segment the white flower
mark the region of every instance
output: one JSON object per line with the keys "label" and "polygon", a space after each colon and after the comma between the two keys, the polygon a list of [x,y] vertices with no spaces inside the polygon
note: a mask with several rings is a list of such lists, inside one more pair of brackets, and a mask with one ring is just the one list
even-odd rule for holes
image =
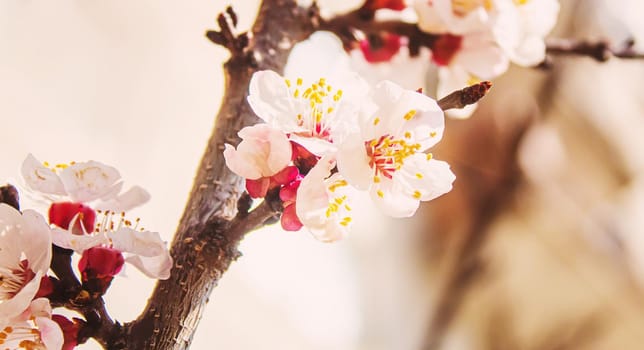
{"label": "white flower", "polygon": [[57,228],[52,229],[53,243],[60,247],[74,250],[79,253],[96,246],[106,246],[126,253],[125,261],[133,265],[147,276],[156,279],[165,279],[169,278],[172,265],[172,259],[165,243],[157,232],[138,229],[138,220],[134,225],[122,215],[116,225],[113,221],[114,212],[106,212],[101,223],[97,224],[95,231],[84,235],[77,235],[68,230]]}
{"label": "white flower", "polygon": [[2,348],[11,349],[52,350],[58,350],[62,348],[64,342],[63,333],[60,327],[56,322],[52,320],[52,310],[48,299],[44,298],[39,298],[32,301],[24,312],[12,319],[0,322],[0,336]]}
{"label": "white flower", "polygon": [[438,34],[446,33],[457,34],[462,34],[486,30],[490,28],[492,24],[492,12],[495,8],[492,0],[415,0],[414,7],[418,16],[418,25],[421,30],[431,33]]}
{"label": "white flower", "polygon": [[495,0],[500,10],[493,30],[496,40],[513,62],[523,66],[535,66],[544,60],[546,48],[544,38],[553,28],[556,22],[560,6],[558,0]]}
{"label": "white flower", "polygon": [[422,94],[413,91],[405,90],[393,83],[384,80],[374,88],[372,99],[377,106],[376,110],[365,118],[361,124],[360,133],[350,137],[340,146],[337,156],[337,166],[340,174],[352,185],[359,189],[368,190],[376,204],[387,214],[394,217],[405,217],[413,215],[421,201],[431,200],[451,190],[455,178],[446,162],[434,160],[431,155],[423,153],[441,139],[444,127],[443,113],[434,100]]}
{"label": "white flower", "polygon": [[335,89],[324,77],[313,81],[306,81],[302,78],[286,79],[272,71],[260,71],[253,74],[250,83],[248,101],[254,111],[260,118],[273,127],[289,134],[289,138],[301,144],[314,153],[320,155],[335,148],[331,142],[339,142],[350,132],[355,129],[355,119],[358,113],[360,98],[355,97],[367,93],[366,84],[355,74],[353,82],[347,85],[356,94],[345,99],[345,90]]}
{"label": "white flower", "polygon": [[41,163],[33,155],[29,154],[23,163],[21,171],[27,186],[32,190],[38,192],[52,202],[68,200],[84,203],[97,202],[92,207],[96,209],[107,209],[117,211],[124,211],[143,204],[149,200],[149,195],[142,187],[135,186],[120,194],[123,185],[120,174],[117,169],[99,162],[93,161],[65,164],[58,164],[52,167],[47,163]]}
{"label": "white flower", "polygon": [[270,177],[286,167],[291,161],[292,150],[291,145],[286,135],[281,131],[277,130],[266,124],[257,124],[253,126],[246,127],[240,130],[238,134],[242,139],[236,150],[233,146],[226,144],[223,154],[225,158],[227,166],[236,174],[247,179],[258,179],[264,177]]}
{"label": "white flower", "polygon": [[51,235],[49,227],[42,216],[32,210],[25,210],[23,214],[8,205],[0,203],[0,321],[9,319],[18,315],[28,308],[31,301],[38,291],[42,277],[46,275],[50,265],[51,257]]}
{"label": "white flower", "polygon": [[323,157],[309,173],[304,177],[297,191],[296,204],[296,214],[304,226],[320,241],[329,242],[340,240],[348,233],[352,221],[350,201],[356,190],[350,186],[338,173],[331,175],[331,171],[335,166],[335,160],[329,157]]}

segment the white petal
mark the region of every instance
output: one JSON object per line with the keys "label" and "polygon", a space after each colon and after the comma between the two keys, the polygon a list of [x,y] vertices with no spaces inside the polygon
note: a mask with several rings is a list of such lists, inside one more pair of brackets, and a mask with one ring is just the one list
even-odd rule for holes
{"label": "white petal", "polygon": [[126,257],[124,260],[134,266],[147,276],[151,278],[164,280],[169,278],[171,273],[171,269],[173,265],[173,261],[168,251],[163,252],[165,253],[153,257],[149,257],[134,255]]}
{"label": "white petal", "polygon": [[350,202],[355,190],[345,182],[340,174],[336,173],[329,177],[330,171],[334,163],[323,157],[302,181],[298,189],[296,204],[296,214],[302,223],[313,235],[317,239],[324,242],[331,242],[341,239],[348,233],[352,219],[350,215]]}
{"label": "white petal", "polygon": [[416,196],[418,200],[426,201],[431,200],[452,190],[452,184],[455,178],[447,162],[432,159],[428,161],[424,154],[417,154],[407,159],[399,174],[394,175],[406,177],[400,181],[404,181],[406,189],[406,194],[410,196]]}
{"label": "white petal", "polygon": [[102,198],[107,195],[108,196],[114,192],[114,187],[119,185],[117,182],[121,177],[117,169],[99,162],[93,161],[88,161],[74,164],[66,168],[61,172],[60,177],[67,192],[73,201],[87,202]]}
{"label": "white petal", "polygon": [[357,135],[354,137],[350,137],[341,147],[337,154],[337,165],[339,173],[353,186],[359,189],[366,190],[369,186],[373,179],[374,171],[369,164],[370,161],[366,152],[365,143]]}
{"label": "white petal", "polygon": [[51,231],[53,244],[62,248],[71,249],[81,254],[85,250],[96,246],[109,243],[109,239],[102,234],[84,235],[77,235],[65,230],[58,228],[53,228]]}
{"label": "white petal", "polygon": [[254,72],[250,82],[248,101],[251,107],[257,116],[269,124],[279,129],[287,132],[298,129],[295,116],[293,112],[293,102],[284,78],[274,72],[269,70]]}
{"label": "white petal", "polygon": [[94,209],[101,210],[108,210],[116,212],[122,212],[127,211],[144,204],[149,201],[150,197],[149,193],[146,190],[139,186],[134,186],[124,193],[119,195],[114,198],[107,201],[101,201],[94,206]]}
{"label": "white petal", "polygon": [[460,65],[469,73],[478,79],[485,80],[490,80],[504,73],[509,68],[509,60],[505,52],[500,48],[497,45],[489,35],[483,34],[472,34],[463,37],[463,47],[457,54],[450,65]]}
{"label": "white petal", "polygon": [[373,186],[370,191],[370,195],[375,204],[387,215],[393,217],[410,217],[415,213],[419,206],[419,200],[415,199],[406,192],[404,187],[394,181],[387,179],[383,179],[381,183]]}
{"label": "white petal", "polygon": [[32,210],[25,210],[22,215],[21,239],[22,241],[21,247],[24,253],[25,257],[29,262],[30,268],[35,272],[40,270],[43,274],[48,271],[51,260],[52,249],[51,248],[52,241],[50,228],[43,217],[38,213]]}
{"label": "white petal", "polygon": [[13,266],[17,266],[20,262],[22,252],[20,248],[16,249],[16,247],[21,247],[21,234],[20,227],[22,220],[21,214],[14,208],[4,203],[0,203],[0,267]]}
{"label": "white petal", "polygon": [[66,191],[61,180],[57,174],[43,165],[31,154],[29,154],[22,164],[21,171],[23,177],[26,183],[32,190],[51,195],[65,195]]}
{"label": "white petal", "polygon": [[108,232],[107,235],[112,242],[113,248],[121,251],[149,257],[156,256],[162,254],[166,251],[166,244],[157,232],[147,231],[137,231],[128,227],[122,227],[114,232]]}

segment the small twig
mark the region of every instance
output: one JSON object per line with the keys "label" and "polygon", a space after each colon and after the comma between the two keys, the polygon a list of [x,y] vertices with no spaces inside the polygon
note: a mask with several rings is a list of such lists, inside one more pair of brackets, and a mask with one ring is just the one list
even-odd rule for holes
{"label": "small twig", "polygon": [[228,6],[225,11],[225,13],[220,13],[217,17],[217,22],[221,30],[210,30],[206,32],[206,37],[214,43],[227,48],[233,55],[241,56],[249,43],[249,39],[247,33],[242,33],[238,35],[233,34],[238,22],[238,17],[232,7]]}
{"label": "small twig", "polygon": [[[601,40],[594,42],[583,40],[555,38],[546,39],[546,51],[548,55],[576,55],[589,57],[599,62],[605,62],[612,57],[624,59],[644,59],[644,52],[639,52],[634,49],[635,39],[629,39],[618,47],[612,44],[607,40]],[[552,64],[551,60],[548,56],[538,67],[549,68]]]}
{"label": "small twig", "polygon": [[[278,196],[275,201],[275,196],[271,197],[267,196],[262,203],[259,204],[256,208],[242,215],[240,211],[237,216],[231,220],[228,231],[229,237],[237,237],[241,238],[244,235],[265,225],[267,220],[279,214],[281,210],[281,203]],[[240,200],[240,201],[244,200],[243,195]]]}
{"label": "small twig", "polygon": [[455,91],[444,97],[438,101],[438,105],[442,110],[457,109],[461,109],[477,102],[486,95],[486,94],[492,86],[491,82],[487,81],[483,81],[460,90]]}
{"label": "small twig", "polygon": [[19,199],[19,195],[17,189],[13,186],[9,184],[0,187],[0,203],[5,203],[13,207],[17,210],[20,210]]}

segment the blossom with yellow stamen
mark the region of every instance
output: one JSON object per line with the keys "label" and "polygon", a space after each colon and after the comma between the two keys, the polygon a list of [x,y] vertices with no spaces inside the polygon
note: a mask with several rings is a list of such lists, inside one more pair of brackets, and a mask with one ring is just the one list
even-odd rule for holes
{"label": "blossom with yellow stamen", "polygon": [[347,138],[339,148],[337,155],[337,166],[339,174],[351,185],[363,190],[368,190],[375,203],[387,214],[394,217],[404,217],[413,215],[421,201],[431,200],[451,190],[455,177],[445,162],[436,160],[426,154],[425,151],[441,140],[444,127],[443,113],[434,100],[418,92],[403,89],[392,82],[384,81],[375,86],[371,99],[378,106],[373,113],[360,124],[360,132]]}
{"label": "blossom with yellow stamen", "polygon": [[[355,122],[359,112],[360,99],[345,99],[346,91],[342,89],[336,89],[332,83],[323,77],[313,81],[306,81],[301,78],[287,79],[272,71],[255,72],[250,83],[248,101],[254,111],[260,118],[273,127],[289,135],[290,139],[302,145],[315,154],[320,155],[335,148],[333,144],[343,140],[346,134],[355,129]],[[366,95],[367,91],[363,87],[367,85],[359,77],[355,76],[355,84],[351,83],[349,87],[357,87],[357,93]]]}
{"label": "blossom with yellow stamen", "polygon": [[339,240],[346,236],[350,229],[353,220],[352,215],[351,199],[357,191],[338,173],[330,174],[335,165],[335,160],[330,155],[321,158],[317,164],[302,181],[297,191],[296,208],[296,213],[303,226],[309,230],[318,241],[331,242]]}

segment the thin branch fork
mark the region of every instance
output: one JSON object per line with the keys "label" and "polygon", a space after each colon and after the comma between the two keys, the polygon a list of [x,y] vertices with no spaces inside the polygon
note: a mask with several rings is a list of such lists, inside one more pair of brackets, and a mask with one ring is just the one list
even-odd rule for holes
{"label": "thin branch fork", "polygon": [[604,62],[613,57],[625,59],[644,59],[644,52],[640,52],[634,49],[635,40],[631,38],[621,45],[615,45],[607,40],[591,41],[572,39],[554,38],[546,39],[546,50],[547,54],[556,55],[575,55],[586,56],[594,59],[599,62]]}

